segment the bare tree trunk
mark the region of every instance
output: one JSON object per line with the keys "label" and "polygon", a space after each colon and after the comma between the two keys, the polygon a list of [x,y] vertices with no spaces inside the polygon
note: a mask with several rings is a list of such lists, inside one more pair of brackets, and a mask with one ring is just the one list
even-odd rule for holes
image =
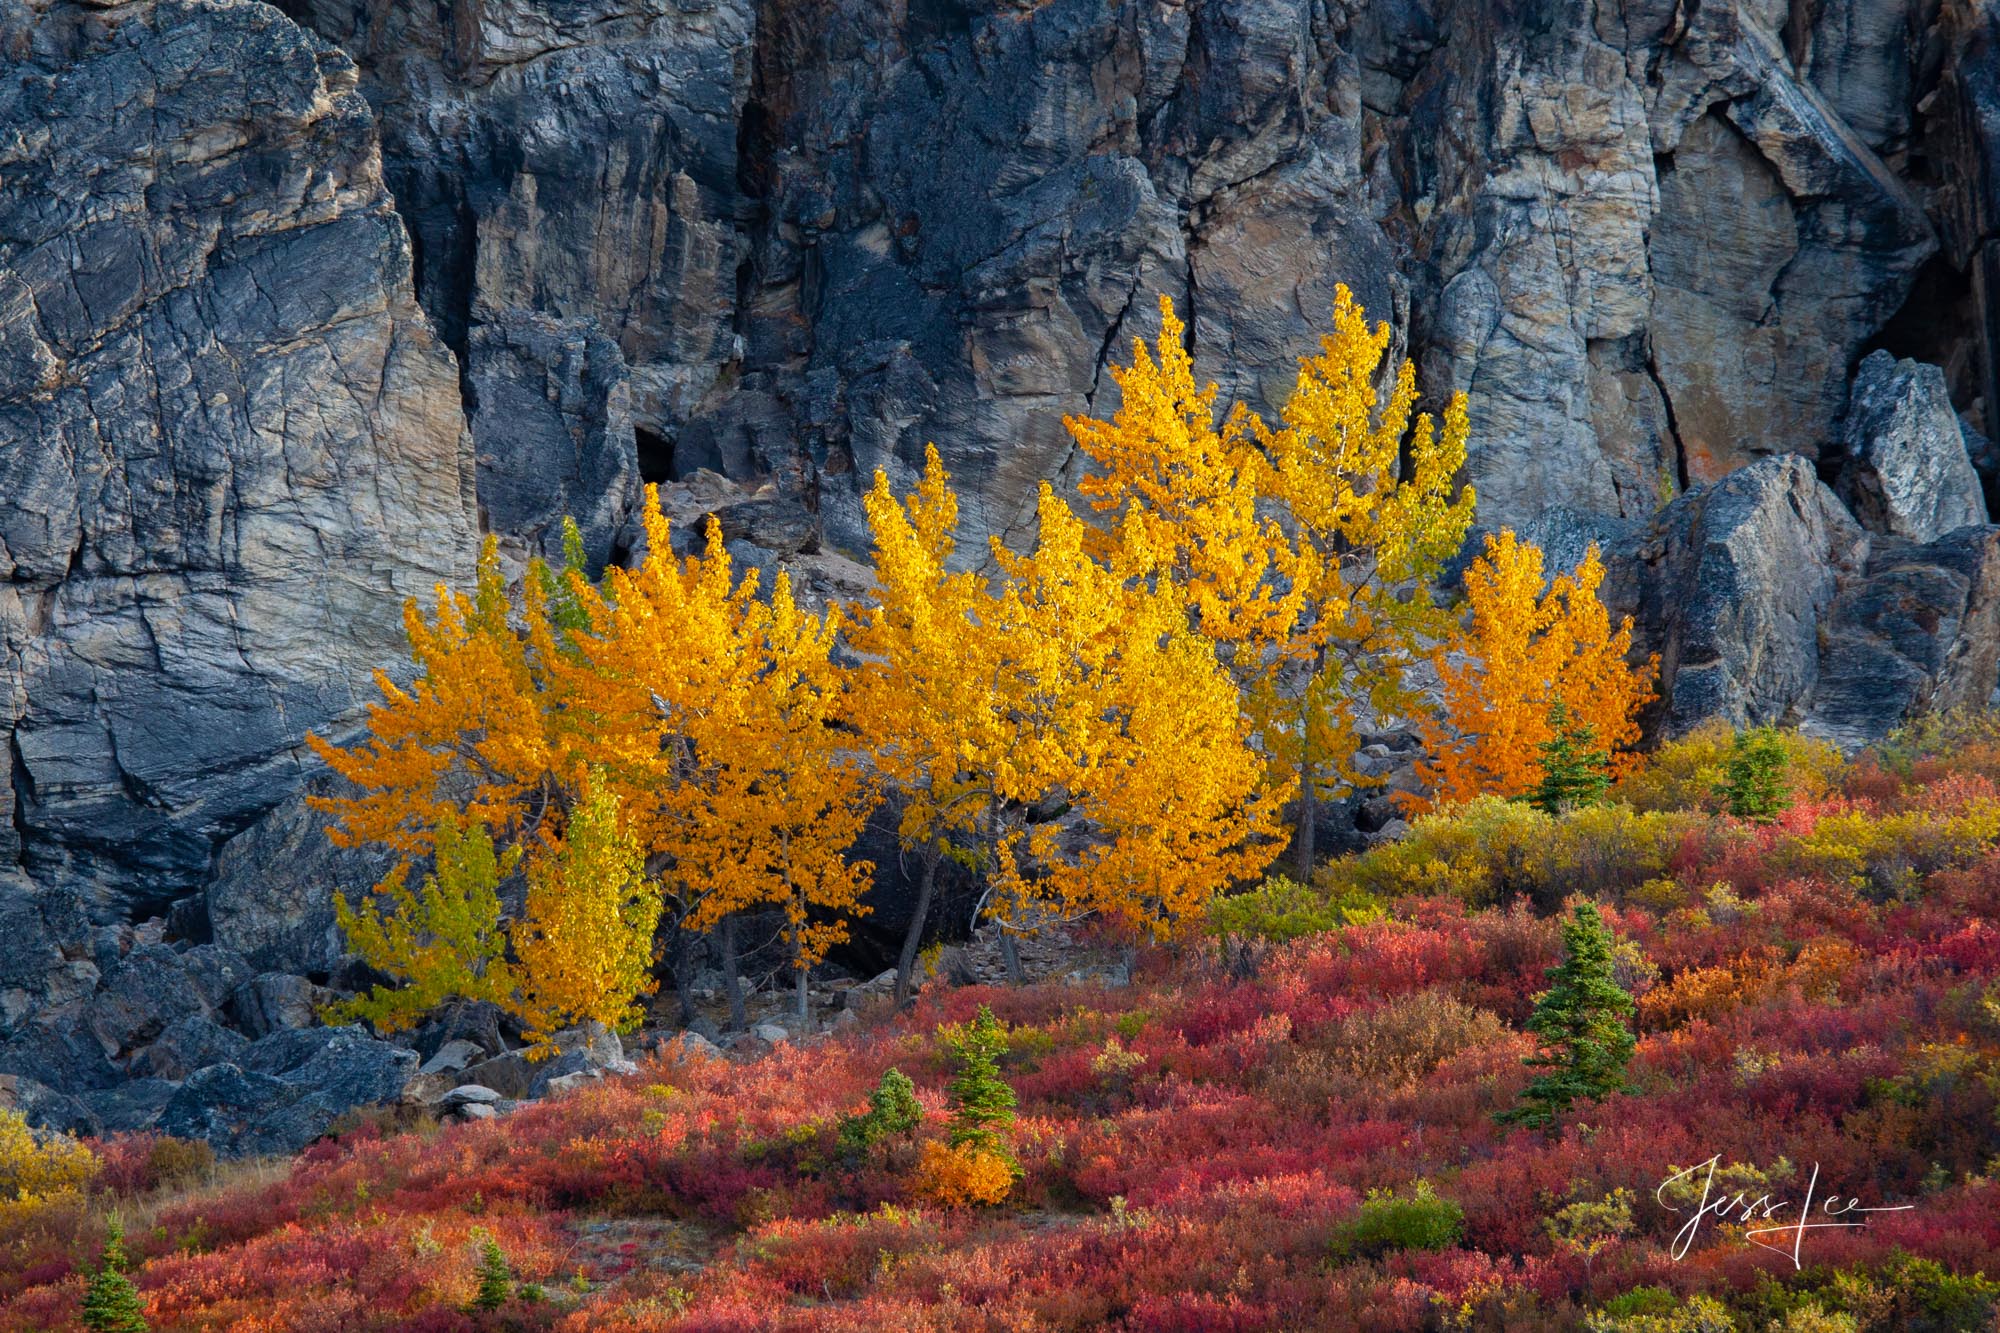
{"label": "bare tree trunk", "polygon": [[796,966],[796,1006],[797,1016],[803,1023],[810,1020],[808,987],[809,969],[803,966]]}
{"label": "bare tree trunk", "polygon": [[1296,838],[1297,858],[1297,878],[1301,884],[1310,884],[1315,858],[1316,823],[1316,796],[1313,783],[1313,768],[1309,749],[1311,721],[1309,712],[1303,719],[1299,768],[1299,784],[1300,814]]}
{"label": "bare tree trunk", "polygon": [[669,966],[679,1007],[679,1021],[684,1028],[692,1024],[696,1016],[689,973],[690,944],[687,932],[678,925],[671,926],[673,941],[669,950]]}
{"label": "bare tree trunk", "polygon": [[739,974],[736,932],[737,921],[734,913],[723,917],[720,928],[723,973],[725,977],[725,992],[728,999],[730,1027],[732,1031],[743,1031],[747,1026],[745,1002]]}
{"label": "bare tree trunk", "polygon": [[1008,971],[1010,982],[1015,985],[1025,985],[1027,980],[1021,960],[1017,941],[1014,935],[1003,926],[1000,937],[1002,955]]}
{"label": "bare tree trunk", "polygon": [[941,854],[940,847],[934,842],[924,849],[917,902],[898,958],[894,995],[895,1004],[899,1010],[909,999],[914,968],[930,911]]}

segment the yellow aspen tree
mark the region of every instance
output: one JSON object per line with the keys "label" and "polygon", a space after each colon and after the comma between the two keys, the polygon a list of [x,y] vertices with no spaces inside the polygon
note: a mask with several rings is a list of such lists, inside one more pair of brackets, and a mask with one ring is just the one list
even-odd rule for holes
{"label": "yellow aspen tree", "polygon": [[[1234,681],[1218,661],[1214,644],[1189,630],[1181,591],[1169,580],[1153,582],[1130,572],[1145,565],[1136,524],[1122,527],[1108,561],[1091,557],[1085,526],[1045,483],[1038,506],[1039,539],[1033,554],[1017,557],[995,544],[994,555],[1005,576],[998,622],[1010,651],[1001,689],[1015,738],[996,786],[994,896],[1004,921],[1036,905],[1114,913],[1162,938],[1230,882],[1260,874],[1279,849],[1272,839],[1288,789],[1268,790]],[[1026,811],[1059,802],[1069,810],[1066,820],[1025,823]]]}
{"label": "yellow aspen tree", "polygon": [[1180,589],[1197,629],[1218,644],[1245,645],[1244,656],[1254,665],[1257,645],[1285,640],[1302,614],[1311,571],[1295,567],[1295,554],[1274,518],[1259,513],[1259,502],[1269,490],[1269,464],[1257,447],[1255,415],[1237,403],[1218,422],[1215,384],[1197,385],[1184,343],[1185,328],[1168,296],[1160,296],[1161,329],[1153,351],[1135,338],[1131,367],[1109,367],[1121,391],[1120,407],[1111,421],[1067,415],[1063,423],[1098,470],[1080,480],[1079,489],[1095,509],[1132,522],[1135,548],[1147,551],[1154,567]]}
{"label": "yellow aspen tree", "polygon": [[809,969],[849,935],[848,919],[872,910],[861,900],[871,882],[873,864],[847,859],[876,801],[875,789],[860,761],[841,669],[832,655],[842,627],[837,608],[817,617],[798,608],[787,574],[778,574],[769,603],[756,606],[744,626],[736,693],[702,737],[720,769],[715,814],[704,830],[714,882],[711,901],[737,908],[771,904],[785,911],[799,1018],[806,1018]]}
{"label": "yellow aspen tree", "polygon": [[661,910],[660,896],[648,888],[639,846],[619,818],[619,801],[594,774],[587,781],[552,849],[528,862],[526,911],[509,934],[519,965],[520,996],[511,1008],[524,1021],[531,1059],[555,1053],[554,1034],[561,1028],[593,1021],[615,1031],[631,1031],[644,1016],[636,997],[652,992],[653,937]]}
{"label": "yellow aspen tree", "polygon": [[[1066,910],[1086,909],[1117,916],[1157,939],[1170,938],[1219,891],[1262,874],[1280,850],[1281,815],[1292,789],[1270,786],[1234,681],[1217,659],[1214,644],[1188,630],[1173,593],[1135,589],[1117,631],[1115,653],[1079,693],[1092,709],[1094,738],[1069,775],[1070,820],[1035,825],[1024,842],[1034,880],[1018,879],[1010,897],[1052,900]],[[1002,864],[1009,876],[1023,874],[1009,843]]]}
{"label": "yellow aspen tree", "polygon": [[[999,650],[994,694],[1004,734],[985,795],[984,860],[989,876],[985,911],[1002,926],[1004,955],[1015,980],[1022,980],[1014,936],[1027,930],[1036,907],[1081,908],[1066,876],[1025,875],[1018,859],[1030,809],[1047,804],[1072,804],[1093,788],[1116,730],[1116,661],[1129,631],[1133,600],[1123,576],[1088,553],[1085,526],[1044,481],[1038,499],[1038,540],[1032,555],[1016,556],[995,539],[991,551],[1005,579],[991,613]],[[1053,865],[1056,831],[1046,827],[1035,834],[1032,847]]]}
{"label": "yellow aspen tree", "polygon": [[865,503],[874,545],[874,593],[868,604],[852,613],[849,640],[861,659],[854,716],[879,772],[901,800],[898,841],[917,863],[917,895],[897,964],[896,999],[899,1004],[908,997],[913,969],[935,897],[937,875],[943,860],[978,843],[995,771],[1008,743],[996,692],[1002,654],[992,598],[978,573],[950,569],[958,517],[957,501],[935,447],[927,447],[923,477],[907,500],[897,500],[884,473],[878,471]]}
{"label": "yellow aspen tree", "polygon": [[1465,463],[1469,421],[1464,394],[1453,396],[1440,423],[1416,411],[1415,367],[1403,360],[1385,397],[1376,388],[1392,335],[1386,321],[1371,327],[1344,284],[1336,288],[1331,330],[1316,355],[1304,359],[1275,431],[1256,419],[1251,426],[1269,463],[1267,491],[1289,514],[1294,568],[1304,571],[1306,612],[1273,657],[1274,669],[1254,683],[1252,696],[1265,746],[1278,764],[1296,774],[1303,799],[1297,842],[1301,880],[1310,873],[1315,851],[1315,798],[1369,782],[1351,762],[1362,710],[1379,717],[1407,712],[1415,702],[1402,685],[1403,672],[1449,623],[1437,607],[1432,587],[1445,561],[1462,548],[1476,500],[1469,485],[1453,493],[1453,479]]}
{"label": "yellow aspen tree", "polygon": [[1442,687],[1442,716],[1419,721],[1430,757],[1418,768],[1437,805],[1457,804],[1483,794],[1518,796],[1534,789],[1543,777],[1542,747],[1554,737],[1551,709],[1561,702],[1571,725],[1591,727],[1616,769],[1639,734],[1636,714],[1652,699],[1657,657],[1637,668],[1630,666],[1631,628],[1629,618],[1614,630],[1598,595],[1604,569],[1594,544],[1575,573],[1546,581],[1542,550],[1507,530],[1488,538],[1484,554],[1472,563],[1465,576],[1467,619],[1433,652]]}
{"label": "yellow aspen tree", "polygon": [[1464,463],[1467,421],[1463,397],[1453,399],[1440,426],[1415,411],[1414,368],[1401,364],[1386,399],[1375,388],[1390,339],[1386,323],[1371,329],[1345,286],[1337,289],[1332,328],[1317,355],[1304,360],[1277,430],[1237,404],[1216,425],[1215,387],[1197,388],[1170,301],[1164,298],[1157,356],[1135,343],[1133,367],[1114,372],[1125,396],[1112,423],[1071,417],[1065,424],[1101,471],[1079,484],[1095,505],[1134,519],[1154,575],[1184,586],[1193,625],[1225,649],[1270,761],[1270,783],[1296,785],[1303,796],[1297,842],[1303,875],[1315,853],[1315,797],[1368,781],[1351,764],[1362,709],[1385,715],[1410,706],[1400,680],[1425,634],[1443,631],[1430,588],[1443,561],[1457,550],[1472,519],[1471,488],[1453,494],[1452,479]]}

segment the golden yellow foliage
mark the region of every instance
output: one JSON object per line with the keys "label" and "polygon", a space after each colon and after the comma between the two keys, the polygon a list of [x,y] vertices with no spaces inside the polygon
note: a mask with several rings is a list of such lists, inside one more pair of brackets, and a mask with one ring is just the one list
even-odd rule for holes
{"label": "golden yellow foliage", "polygon": [[787,575],[779,574],[769,603],[751,605],[734,652],[739,668],[730,678],[720,707],[695,722],[696,747],[711,758],[712,800],[701,835],[705,846],[698,873],[705,877],[705,917],[764,904],[783,908],[801,1000],[808,969],[848,936],[848,919],[871,910],[860,900],[870,884],[872,864],[847,859],[877,798],[874,785],[860,762],[842,671],[832,654],[842,626],[838,609],[816,617],[798,608]]}
{"label": "golden yellow foliage", "polygon": [[1292,553],[1275,521],[1258,513],[1258,500],[1269,491],[1269,465],[1256,446],[1253,415],[1239,403],[1216,421],[1216,385],[1196,385],[1181,323],[1168,296],[1160,297],[1161,327],[1154,354],[1135,338],[1131,368],[1109,368],[1121,391],[1121,404],[1111,423],[1087,417],[1065,417],[1065,427],[1100,470],[1080,480],[1079,489],[1096,510],[1113,512],[1129,522],[1133,546],[1178,588],[1199,631],[1217,643],[1254,645],[1282,640],[1291,633],[1303,610],[1306,581],[1285,563]]}
{"label": "golden yellow foliage", "polygon": [[[1462,395],[1451,402],[1440,430],[1428,415],[1415,414],[1414,368],[1403,363],[1386,400],[1374,387],[1391,336],[1385,323],[1371,329],[1345,286],[1336,292],[1332,329],[1317,355],[1302,360],[1294,389],[1275,431],[1238,403],[1216,424],[1215,387],[1196,387],[1180,323],[1165,298],[1156,354],[1135,342],[1133,366],[1114,372],[1124,396],[1113,422],[1071,417],[1065,423],[1101,471],[1079,484],[1099,509],[1119,512],[1124,549],[1142,572],[1182,589],[1192,626],[1226,649],[1271,765],[1272,778],[1320,795],[1369,781],[1350,762],[1363,712],[1380,716],[1409,706],[1400,679],[1422,636],[1443,629],[1429,587],[1443,561],[1457,550],[1472,519],[1473,492],[1452,493],[1453,478],[1464,462],[1468,423]],[[1303,804],[1301,861],[1312,860],[1312,802]]]}
{"label": "golden yellow foliage", "polygon": [[646,884],[640,850],[621,820],[618,799],[595,774],[588,781],[548,853],[530,861],[525,915],[511,931],[523,992],[509,1007],[524,1021],[532,1058],[553,1053],[555,1031],[588,1020],[618,1031],[631,1031],[643,1016],[634,998],[652,991],[653,939],[662,901]]}
{"label": "golden yellow foliage", "polygon": [[1391,337],[1386,321],[1372,327],[1344,284],[1336,289],[1332,332],[1322,338],[1319,354],[1304,359],[1276,431],[1255,422],[1256,437],[1270,460],[1269,492],[1292,517],[1298,551],[1290,563],[1313,579],[1305,591],[1308,614],[1279,652],[1276,670],[1259,680],[1253,698],[1272,757],[1320,795],[1371,782],[1352,766],[1356,728],[1364,710],[1380,716],[1404,711],[1414,702],[1401,683],[1421,644],[1448,624],[1435,605],[1431,587],[1444,561],[1459,551],[1472,520],[1475,497],[1469,485],[1453,496],[1452,480],[1465,463],[1469,425],[1464,394],[1454,395],[1440,424],[1417,412],[1414,366],[1402,361],[1386,399],[1375,388]]}
{"label": "golden yellow foliage", "polygon": [[97,1172],[98,1160],[89,1147],[64,1133],[39,1133],[30,1127],[21,1113],[0,1108],[0,1206],[36,1207],[60,1197],[79,1194]]}
{"label": "golden yellow foliage", "polygon": [[1458,804],[1481,795],[1516,796],[1533,789],[1542,778],[1542,746],[1552,738],[1551,708],[1561,702],[1572,725],[1589,726],[1619,772],[1630,765],[1629,748],[1640,737],[1636,714],[1652,698],[1657,658],[1635,669],[1627,661],[1632,642],[1629,618],[1614,631],[1598,593],[1605,571],[1594,544],[1576,570],[1545,584],[1542,551],[1508,530],[1488,539],[1486,553],[1469,567],[1465,579],[1471,624],[1459,626],[1436,650],[1433,659],[1442,681],[1444,715],[1420,722],[1431,757],[1419,769],[1438,805]]}
{"label": "golden yellow foliage", "polygon": [[922,480],[905,502],[896,500],[886,475],[878,471],[865,503],[875,547],[875,591],[869,605],[853,614],[849,637],[861,659],[854,716],[881,776],[902,798],[898,838],[918,862],[918,895],[898,964],[898,998],[906,994],[935,889],[938,866],[949,853],[983,842],[982,824],[993,804],[992,791],[1011,739],[998,700],[1001,654],[992,598],[977,573],[952,570],[958,503],[937,450],[928,446]]}
{"label": "golden yellow foliage", "polygon": [[1003,1154],[971,1145],[952,1146],[936,1140],[924,1143],[916,1170],[914,1185],[917,1193],[947,1207],[961,1207],[973,1204],[991,1205],[1003,1202],[1013,1186],[1015,1175],[1013,1166]]}
{"label": "golden yellow foliage", "polygon": [[995,895],[1006,913],[1038,899],[1063,909],[1108,911],[1164,937],[1231,883],[1261,874],[1279,849],[1274,836],[1288,786],[1263,790],[1263,762],[1253,747],[1236,685],[1217,660],[1214,644],[1190,631],[1175,586],[1135,579],[1087,554],[1083,523],[1044,484],[1039,507],[1040,542],[1027,558],[994,549],[1007,579],[996,616],[1008,654],[1002,680],[1014,736],[999,784],[1014,813],[1058,797],[1067,801],[1075,828],[1057,820],[1000,832]]}

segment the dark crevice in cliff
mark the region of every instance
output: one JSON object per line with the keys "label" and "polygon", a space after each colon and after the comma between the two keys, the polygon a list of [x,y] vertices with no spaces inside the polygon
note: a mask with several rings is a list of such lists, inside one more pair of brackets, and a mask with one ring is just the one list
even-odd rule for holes
{"label": "dark crevice in cliff", "polygon": [[1886,350],[1895,356],[1937,365],[1944,371],[1953,406],[1964,412],[1982,395],[1983,368],[1979,363],[1979,315],[1972,282],[1943,255],[1938,253],[1919,270],[1902,305],[1856,353],[1855,365],[1875,350]]}
{"label": "dark crevice in cliff", "polygon": [[1690,488],[1690,476],[1684,447],[1672,397],[1660,373],[1657,354],[1649,335],[1645,347],[1644,368],[1660,398],[1665,416],[1669,442],[1673,451],[1673,470],[1677,494],[1686,494]]}
{"label": "dark crevice in cliff", "polygon": [[634,440],[641,481],[650,484],[666,485],[679,479],[675,466],[675,447],[673,441],[660,432],[641,425],[634,425]]}
{"label": "dark crevice in cliff", "polygon": [[8,732],[9,762],[9,776],[11,792],[11,814],[15,845],[15,865],[26,867],[30,837],[27,810],[33,796],[31,775],[19,742],[17,725]]}

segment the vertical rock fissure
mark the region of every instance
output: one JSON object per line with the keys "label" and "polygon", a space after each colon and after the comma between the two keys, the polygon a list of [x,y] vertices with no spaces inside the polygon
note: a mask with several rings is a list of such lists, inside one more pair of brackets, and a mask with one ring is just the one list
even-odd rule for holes
{"label": "vertical rock fissure", "polygon": [[1644,363],[1647,374],[1660,398],[1666,419],[1668,437],[1673,449],[1673,470],[1678,494],[1686,494],[1690,486],[1690,478],[1685,450],[1682,445],[1672,397],[1660,373],[1657,356],[1649,333],[1646,342],[1646,353]]}
{"label": "vertical rock fissure", "polygon": [[25,868],[30,844],[30,829],[26,811],[33,794],[31,777],[18,738],[18,720],[9,727],[8,735],[11,816],[16,845],[15,865]]}

